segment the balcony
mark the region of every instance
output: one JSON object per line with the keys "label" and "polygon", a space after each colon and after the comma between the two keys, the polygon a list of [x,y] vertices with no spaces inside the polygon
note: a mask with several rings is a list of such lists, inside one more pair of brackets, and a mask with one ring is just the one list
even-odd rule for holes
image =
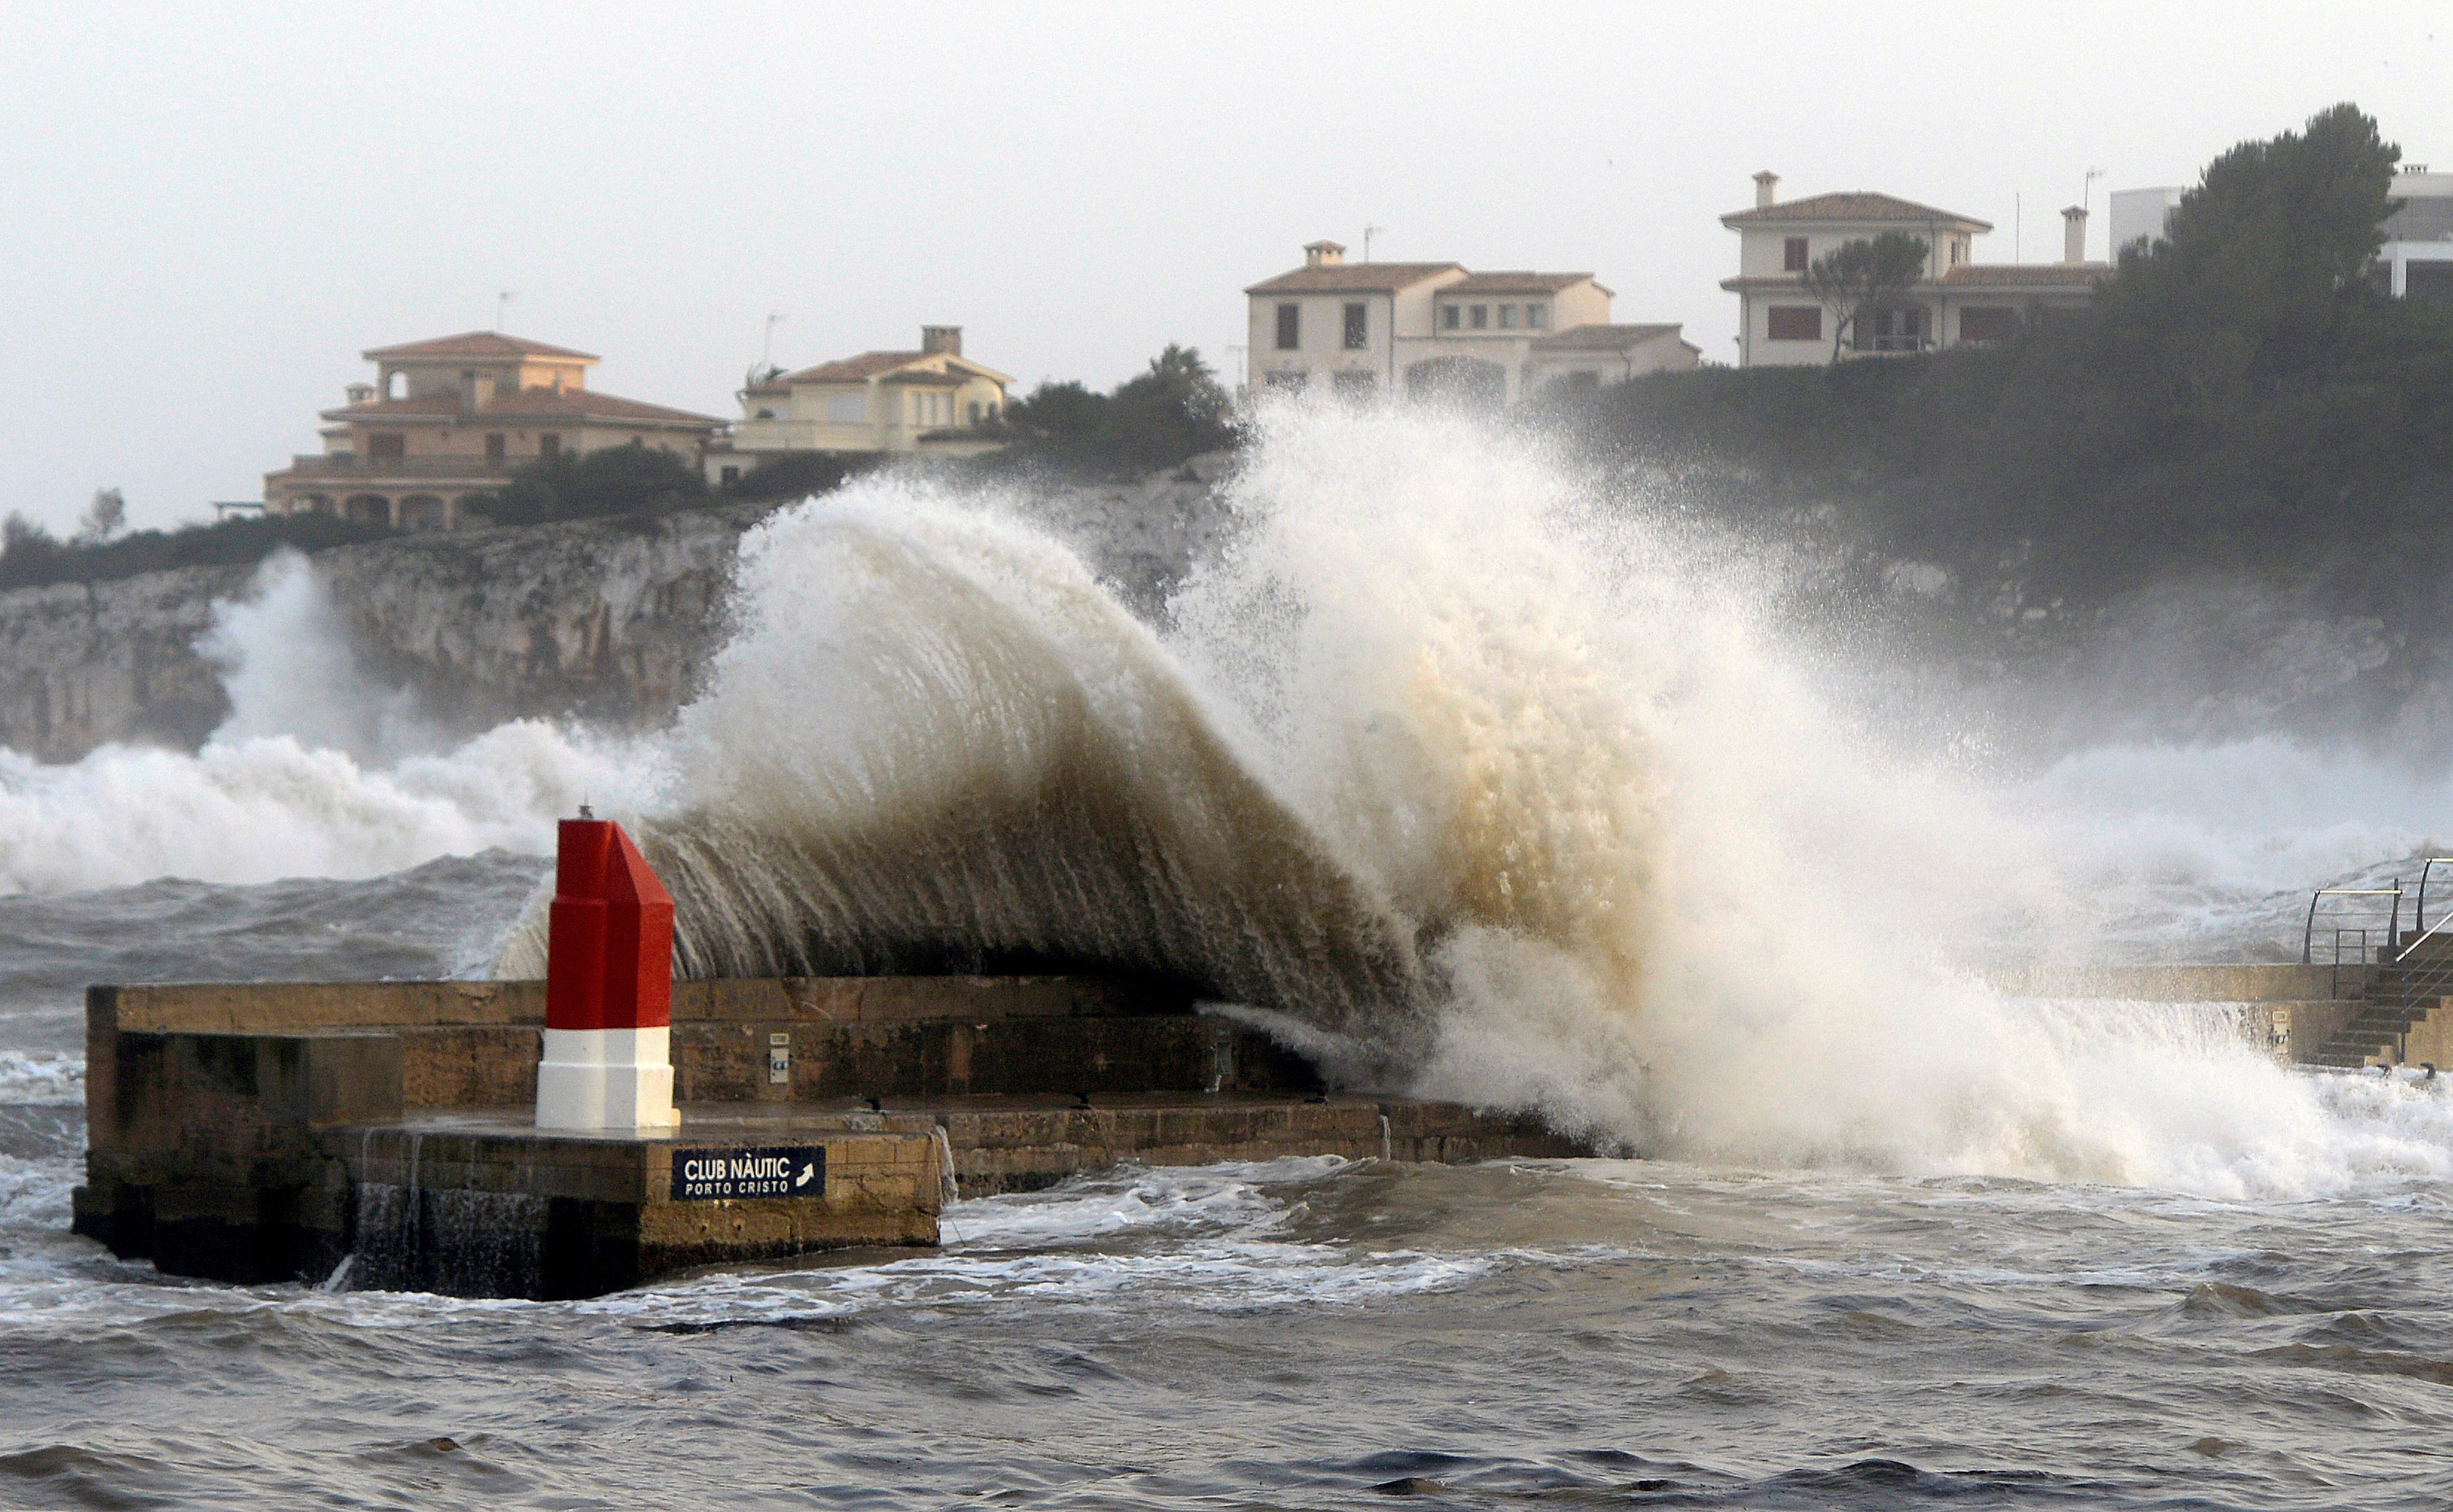
{"label": "balcony", "polygon": [[414,456],[369,458],[350,453],[293,455],[290,475],[300,477],[484,480],[509,480],[514,463],[474,456]]}

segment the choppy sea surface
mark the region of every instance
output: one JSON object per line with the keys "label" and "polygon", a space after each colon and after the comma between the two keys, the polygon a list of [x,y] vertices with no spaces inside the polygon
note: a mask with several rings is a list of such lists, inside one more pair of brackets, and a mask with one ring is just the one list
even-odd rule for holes
{"label": "choppy sea surface", "polygon": [[[209,959],[227,976],[415,975],[451,971],[516,912],[542,863],[494,852],[375,880],[228,887],[174,884],[0,903],[0,1505],[29,1507],[1337,1507],[1410,1501],[1453,1506],[2442,1506],[2453,1490],[2453,1185],[2406,1161],[2318,1194],[2237,1202],[2130,1187],[1603,1160],[1432,1167],[1311,1159],[1193,1169],[1126,1169],[1044,1193],[958,1204],[940,1252],[865,1252],[812,1264],[698,1275],[592,1302],[541,1304],[167,1279],[66,1232],[83,1139],[75,983]],[[2328,1096],[2344,1127],[2453,1151],[2453,1101],[2423,1084],[2339,1082]]]}

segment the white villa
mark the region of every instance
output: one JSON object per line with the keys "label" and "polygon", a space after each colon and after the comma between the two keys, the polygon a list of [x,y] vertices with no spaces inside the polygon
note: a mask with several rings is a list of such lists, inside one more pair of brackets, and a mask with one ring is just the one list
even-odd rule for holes
{"label": "white villa", "polygon": [[2004,338],[2027,322],[2085,305],[2111,266],[2084,260],[2086,210],[2074,206],[2064,209],[2064,255],[2059,264],[1979,264],[1971,258],[1972,238],[1993,229],[1986,221],[1873,191],[1826,193],[1786,203],[1777,201],[1778,174],[1758,172],[1756,206],[1720,218],[1740,235],[1740,272],[1721,285],[1741,299],[1740,366],[1822,365],[1832,360],[1832,317],[1803,286],[1812,261],[1850,241],[1868,240],[1889,231],[1903,231],[1924,242],[1928,255],[1924,276],[1891,306],[1858,315],[1841,355],[1845,358],[1922,351]]}
{"label": "white villa", "polygon": [[1675,324],[1614,325],[1608,322],[1613,292],[1585,272],[1470,271],[1458,263],[1347,263],[1340,244],[1321,240],[1305,246],[1305,265],[1247,288],[1251,388],[1259,391],[1321,389],[1354,397],[1399,393],[1413,397],[1446,395],[1497,403],[1514,402],[1552,385],[1595,386],[1660,369],[1694,368],[1701,357]]}
{"label": "white villa", "polygon": [[726,438],[708,447],[705,466],[710,483],[733,483],[765,460],[788,453],[868,454],[892,452],[967,455],[996,449],[1004,442],[994,429],[1002,418],[1011,377],[963,357],[961,327],[925,326],[920,349],[870,351],[790,372],[773,372],[741,391],[744,416]]}

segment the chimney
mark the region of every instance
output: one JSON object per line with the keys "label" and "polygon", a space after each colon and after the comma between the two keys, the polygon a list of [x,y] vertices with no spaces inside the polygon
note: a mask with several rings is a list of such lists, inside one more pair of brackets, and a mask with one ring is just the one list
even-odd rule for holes
{"label": "chimney", "polygon": [[2067,207],[2063,211],[2065,223],[2064,264],[2074,266],[2085,262],[2085,236],[2088,212],[2081,207]]}
{"label": "chimney", "polygon": [[942,354],[958,357],[962,355],[962,328],[958,326],[923,326],[923,354]]}
{"label": "chimney", "polygon": [[1776,202],[1776,188],[1779,181],[1779,174],[1765,169],[1753,176],[1756,187],[1756,209],[1771,208]]}
{"label": "chimney", "polygon": [[1346,249],[1344,246],[1330,241],[1323,240],[1305,245],[1306,268],[1342,267]]}

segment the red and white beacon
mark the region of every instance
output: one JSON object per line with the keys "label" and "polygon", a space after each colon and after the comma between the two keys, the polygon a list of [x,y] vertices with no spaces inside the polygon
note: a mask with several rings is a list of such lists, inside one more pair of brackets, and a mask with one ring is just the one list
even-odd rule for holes
{"label": "red and white beacon", "polygon": [[549,913],[546,1030],[537,1082],[536,1127],[572,1130],[668,1129],[677,1124],[669,1041],[674,904],[628,834],[614,822],[594,820],[584,806],[581,818],[559,823],[555,891]]}

